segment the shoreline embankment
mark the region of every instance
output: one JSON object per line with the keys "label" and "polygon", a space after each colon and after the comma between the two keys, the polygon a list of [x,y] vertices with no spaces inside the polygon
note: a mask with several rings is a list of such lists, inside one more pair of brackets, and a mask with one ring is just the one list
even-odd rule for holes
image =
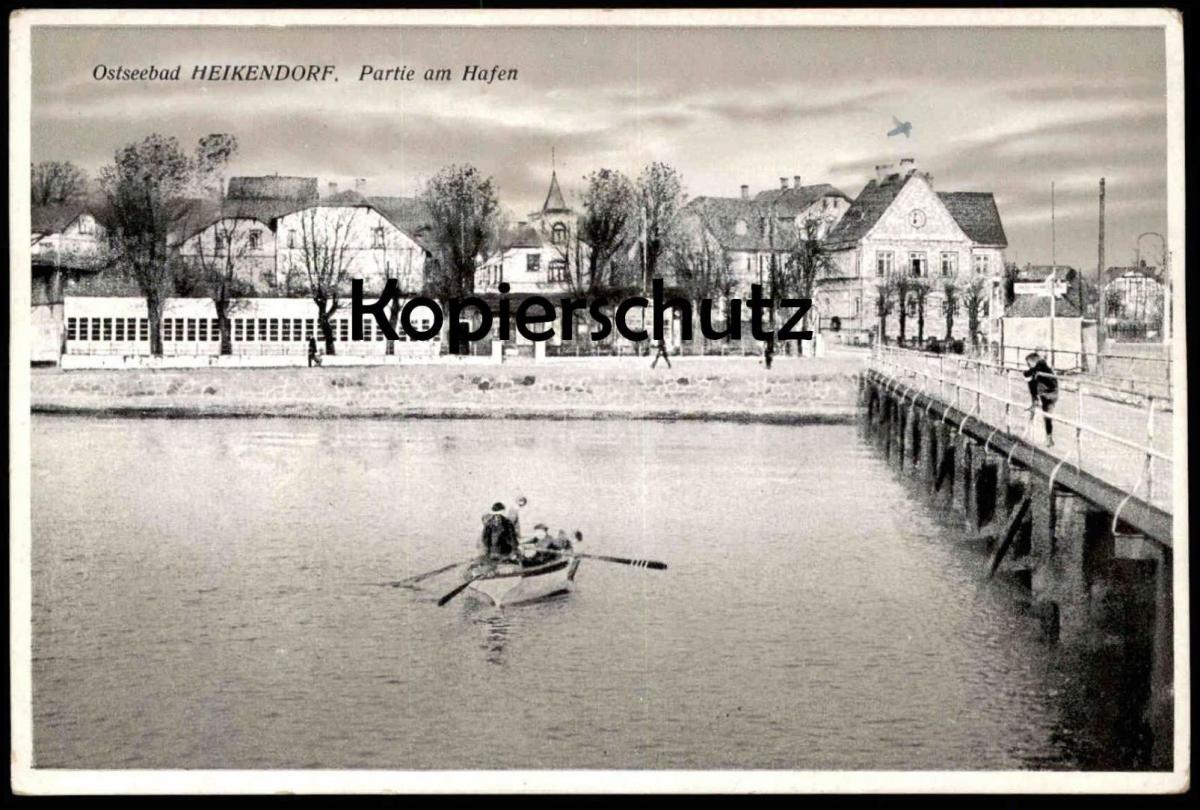
{"label": "shoreline embankment", "polygon": [[673,358],[673,366],[651,369],[647,358],[591,359],[557,363],[509,363],[491,366],[429,365],[358,367],[235,369],[40,371],[31,377],[31,409],[34,414],[126,418],[269,418],[486,419],[714,421],[779,424],[849,424],[856,419],[858,376],[862,367],[862,356],[850,353],[820,358],[779,358],[768,371],[757,358]]}

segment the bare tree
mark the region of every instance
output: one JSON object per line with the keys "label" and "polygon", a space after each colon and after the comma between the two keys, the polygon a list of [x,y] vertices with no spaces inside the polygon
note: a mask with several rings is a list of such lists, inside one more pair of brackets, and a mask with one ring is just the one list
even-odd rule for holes
{"label": "bare tree", "polygon": [[920,277],[911,279],[911,296],[916,310],[918,330],[917,338],[918,346],[922,346],[924,342],[924,334],[926,310],[932,286],[928,279]]}
{"label": "bare tree", "polygon": [[[737,280],[729,259],[715,235],[709,219],[702,213],[696,213],[690,223],[691,227],[683,227],[679,235],[672,239],[670,244],[669,261],[675,288],[688,300],[694,303],[692,315],[694,321],[698,319],[703,301],[720,302],[727,300],[736,286]],[[703,349],[707,340],[693,323],[693,332]]]}
{"label": "bare tree", "polygon": [[420,196],[430,216],[431,232],[437,259],[429,283],[432,294],[444,300],[473,293],[477,269],[497,246],[500,226],[499,205],[492,178],[484,178],[476,167],[469,165],[452,165],[443,168],[428,181]]}
{"label": "bare tree", "polygon": [[161,320],[165,301],[173,290],[178,263],[174,261],[169,241],[179,221],[183,195],[192,177],[193,163],[180,148],[176,139],[154,134],[139,142],[127,145],[115,152],[114,163],[101,170],[101,181],[107,198],[111,222],[111,245],[122,268],[134,279],[147,302],[151,355],[162,356]]}
{"label": "bare tree", "polygon": [[945,331],[944,336],[947,341],[952,339],[955,314],[960,304],[961,284],[960,280],[955,276],[943,280],[942,287],[943,298],[942,303],[942,310],[945,320]]}
{"label": "bare tree", "polygon": [[652,279],[659,277],[658,263],[670,250],[671,239],[678,234],[679,214],[685,202],[681,177],[675,169],[661,162],[655,162],[645,168],[638,179],[636,201],[638,209],[635,213],[634,224],[640,234],[640,248],[644,273],[640,282],[644,290],[649,290]]}
{"label": "bare tree", "polygon": [[312,299],[318,310],[318,326],[328,355],[336,354],[335,341],[331,319],[340,307],[342,290],[346,282],[351,263],[350,250],[354,224],[360,209],[356,207],[313,205],[295,215],[299,225],[299,245],[287,251],[287,288],[301,293]]}
{"label": "bare tree", "polygon": [[183,246],[181,259],[188,277],[187,282],[198,292],[212,300],[217,317],[221,355],[232,355],[231,315],[243,304],[244,298],[254,292],[254,286],[244,278],[250,252],[252,248],[250,230],[245,220],[231,217],[222,217],[195,235]]}
{"label": "bare tree", "polygon": [[210,224],[205,208],[190,208],[185,223],[194,235],[181,246],[183,265],[193,287],[212,301],[217,317],[221,355],[232,355],[232,333],[230,316],[240,305],[242,298],[253,292],[253,285],[243,278],[249,254],[254,247],[251,227],[245,219],[223,216],[225,205],[224,173],[229,160],[237,153],[238,145],[235,136],[224,134],[212,134],[200,139],[194,160],[192,182],[193,190],[212,203],[218,219]]}
{"label": "bare tree", "polygon": [[[391,300],[388,309],[388,321],[393,330],[397,330],[401,308],[400,298],[419,295],[424,281],[425,254],[423,250],[415,247],[396,244],[399,231],[386,230],[382,244],[378,245],[371,251],[378,274],[386,283],[392,279],[398,283],[399,295]],[[390,356],[395,354],[395,340],[386,339],[385,354]]]}
{"label": "bare tree", "polygon": [[980,275],[971,275],[967,282],[963,285],[961,298],[968,318],[968,327],[972,348],[977,350],[979,346],[980,322],[985,310],[990,292],[990,286],[987,278]]}
{"label": "bare tree", "polygon": [[908,312],[908,305],[913,289],[913,277],[902,271],[894,276],[894,290],[896,299],[899,328],[898,340],[902,346],[906,339],[907,333],[906,329]]}
{"label": "bare tree", "polygon": [[634,186],[621,172],[607,169],[602,169],[584,178],[587,184],[583,199],[583,213],[579,218],[576,230],[578,241],[587,246],[587,254],[582,263],[577,262],[574,285],[580,293],[589,296],[597,295],[612,286],[614,261],[628,249],[636,234],[632,227],[636,211]]}
{"label": "bare tree", "polygon": [[44,161],[31,165],[31,204],[35,206],[67,203],[83,197],[87,191],[87,177],[84,171],[70,162],[54,161]]}
{"label": "bare tree", "polygon": [[879,345],[885,344],[887,337],[887,316],[894,310],[894,298],[897,290],[896,277],[892,274],[887,274],[876,281],[876,313],[879,319]]}
{"label": "bare tree", "polygon": [[[810,216],[804,220],[796,231],[786,262],[785,273],[788,280],[787,292],[799,298],[812,300],[816,280],[820,277],[832,273],[835,268],[835,262],[820,236],[820,220]],[[804,328],[808,330],[812,309],[804,318]]]}

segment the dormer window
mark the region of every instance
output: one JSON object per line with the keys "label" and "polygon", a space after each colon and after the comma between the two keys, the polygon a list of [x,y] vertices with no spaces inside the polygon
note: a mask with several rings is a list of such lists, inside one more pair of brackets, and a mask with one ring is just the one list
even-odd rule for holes
{"label": "dormer window", "polygon": [[559,245],[564,244],[567,240],[567,227],[562,223],[556,223],[552,229],[552,234],[551,238],[553,243]]}
{"label": "dormer window", "polygon": [[738,219],[735,225],[735,232],[740,236],[746,236],[748,228],[747,223],[743,220]]}
{"label": "dormer window", "polygon": [[91,235],[94,231],[93,222],[90,217],[85,216],[80,218],[79,223],[79,233],[85,235]]}
{"label": "dormer window", "polygon": [[373,229],[373,248],[381,248],[385,247],[385,231],[383,227],[377,227]]}

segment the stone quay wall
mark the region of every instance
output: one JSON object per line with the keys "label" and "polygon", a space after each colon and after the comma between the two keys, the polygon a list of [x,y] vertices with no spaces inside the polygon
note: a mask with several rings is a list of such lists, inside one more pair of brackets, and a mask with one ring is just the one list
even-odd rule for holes
{"label": "stone quay wall", "polygon": [[798,423],[850,423],[855,419],[860,356],[835,358],[780,358],[769,371],[755,358],[673,358],[673,367],[651,369],[646,358],[466,367],[462,365],[318,368],[49,371],[32,375],[31,398],[34,413],[73,413],[118,416],[256,416],[424,418],[571,418],[709,419],[727,421]]}

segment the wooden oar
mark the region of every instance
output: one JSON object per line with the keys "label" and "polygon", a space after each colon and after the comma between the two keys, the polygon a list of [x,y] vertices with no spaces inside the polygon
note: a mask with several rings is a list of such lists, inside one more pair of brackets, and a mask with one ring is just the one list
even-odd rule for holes
{"label": "wooden oar", "polygon": [[457,587],[440,598],[437,603],[438,607],[443,606],[450,601],[474,582],[488,576],[494,572],[494,567],[489,569],[467,580]]}
{"label": "wooden oar", "polygon": [[657,570],[667,570],[668,566],[663,562],[651,560],[635,559],[562,551],[550,549],[544,550],[562,556],[567,556],[584,559],[592,559]]}
{"label": "wooden oar", "polygon": [[472,561],[469,560],[464,562],[459,562],[449,565],[427,572],[390,583],[394,587],[399,587],[411,585],[431,577],[445,572],[457,567],[467,564]]}

